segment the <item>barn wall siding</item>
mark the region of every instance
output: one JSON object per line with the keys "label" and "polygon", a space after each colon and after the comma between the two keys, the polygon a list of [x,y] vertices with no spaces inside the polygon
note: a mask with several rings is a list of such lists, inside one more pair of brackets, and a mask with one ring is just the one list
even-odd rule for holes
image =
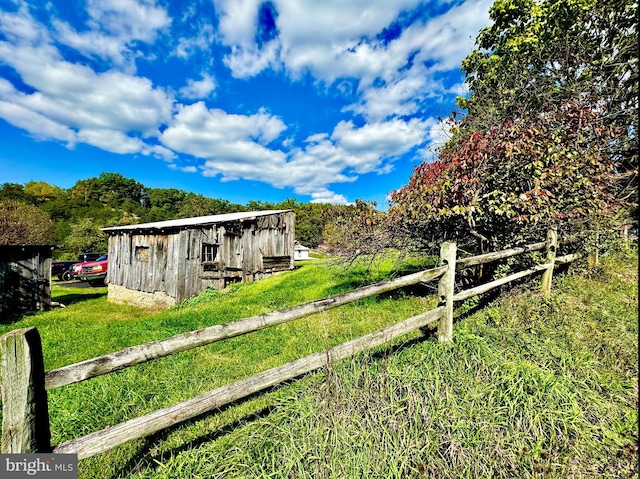
{"label": "barn wall siding", "polygon": [[[158,292],[180,301],[198,294],[207,288],[222,289],[232,282],[257,280],[275,272],[293,268],[295,215],[292,211],[249,219],[164,231],[112,232],[109,241],[109,283],[130,290],[146,293],[151,297]],[[216,249],[215,259],[203,265],[203,244],[214,245]],[[118,295],[122,297],[122,291],[118,289]]]}
{"label": "barn wall siding", "polygon": [[46,309],[51,307],[51,267],[53,246],[47,245],[36,245],[32,246],[0,246],[0,314],[4,315],[13,313]]}

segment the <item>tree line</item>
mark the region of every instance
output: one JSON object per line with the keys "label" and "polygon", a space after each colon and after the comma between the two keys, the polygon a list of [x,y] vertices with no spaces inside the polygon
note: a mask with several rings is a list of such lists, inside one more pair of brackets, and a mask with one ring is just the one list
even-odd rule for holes
{"label": "tree line", "polygon": [[293,209],[296,214],[296,237],[303,244],[314,248],[323,242],[323,231],[327,222],[341,211],[351,207],[299,202],[295,197],[276,203],[253,200],[244,205],[233,203],[225,199],[213,198],[174,188],[149,188],[132,178],[127,178],[118,173],[103,173],[97,177],[78,181],[73,187],[66,189],[41,181],[32,181],[25,184],[5,183],[0,186],[0,244],[39,244],[50,243],[64,246],[56,254],[60,257],[74,258],[77,254],[88,251],[103,252],[107,251],[107,238],[99,230],[104,227],[161,221],[182,218],[271,209]]}

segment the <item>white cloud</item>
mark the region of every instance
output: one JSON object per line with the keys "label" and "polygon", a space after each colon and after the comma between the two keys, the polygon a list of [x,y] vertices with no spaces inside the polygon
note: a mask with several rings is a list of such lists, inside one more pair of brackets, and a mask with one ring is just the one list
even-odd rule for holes
{"label": "white cloud", "polygon": [[142,150],[142,143],[140,139],[130,137],[120,131],[104,129],[83,129],[78,132],[78,139],[82,142],[110,152],[121,154],[136,153]]}
{"label": "white cloud", "polygon": [[344,195],[337,194],[327,189],[318,191],[311,194],[312,198],[312,203],[327,203],[332,204],[343,205],[350,204],[347,200]]}
{"label": "white cloud", "polygon": [[360,100],[348,109],[372,121],[417,113],[424,99],[433,95],[458,94],[461,88],[447,88],[434,76],[441,72],[458,71],[461,60],[470,52],[479,29],[489,23],[488,11],[493,0],[469,0],[451,8],[443,14],[424,21],[420,19],[404,29],[399,36],[386,43],[376,37],[400,18],[402,12],[422,7],[419,0],[394,1],[380,0],[335,1],[319,2],[312,0],[272,0],[277,14],[276,25],[278,35],[262,46],[257,42],[259,0],[214,0],[216,11],[220,12],[220,31],[222,42],[232,50],[224,61],[236,78],[254,76],[265,70],[284,68],[294,79],[309,71],[317,79],[329,84],[344,78],[357,78]]}
{"label": "white cloud", "polygon": [[418,119],[413,119],[409,121],[396,119],[386,122],[365,124],[362,128],[355,128],[352,122],[340,122],[335,128],[331,138],[352,155],[367,155],[373,153],[379,158],[396,157],[402,155],[423,142],[424,123]]}
{"label": "white cloud", "polygon": [[253,40],[257,31],[258,9],[263,0],[214,0],[215,8],[219,15],[219,23],[218,30],[222,36],[226,44],[231,45],[249,46],[253,44]]}
{"label": "white cloud", "polygon": [[179,38],[177,44],[172,53],[174,55],[185,60],[190,58],[195,53],[199,51],[207,51],[211,49],[215,36],[213,26],[210,24],[200,20],[196,20],[197,24],[196,33],[190,36],[183,36]]}
{"label": "white cloud", "polygon": [[261,72],[270,68],[274,70],[279,70],[279,53],[280,49],[279,42],[275,41],[271,41],[261,48],[255,47],[244,48],[239,46],[232,46],[232,53],[224,58],[224,64],[229,67],[234,77],[239,78],[245,78],[254,76]]}
{"label": "white cloud", "polygon": [[370,121],[379,121],[391,116],[410,116],[417,112],[421,101],[426,92],[427,82],[426,76],[424,75],[407,75],[395,81],[381,87],[369,87],[364,90],[360,102],[345,108],[345,111],[353,111],[362,115]]}
{"label": "white cloud", "polygon": [[295,187],[297,193],[314,195],[326,191],[326,185],[330,184],[357,181],[358,175],[372,172],[387,173],[392,169],[394,160],[420,146],[425,142],[424,131],[428,124],[417,119],[407,122],[396,120],[374,124],[367,124],[357,129],[352,122],[339,122],[330,136],[319,134],[307,138],[307,147],[293,151],[287,164],[287,168],[290,185]]}
{"label": "white cloud", "polygon": [[188,106],[181,106],[170,125],[162,134],[160,138],[163,144],[174,150],[207,160],[205,174],[211,176],[222,174],[225,179],[234,179],[259,174],[248,171],[268,161],[282,163],[284,158],[284,153],[269,149],[265,146],[277,138],[286,127],[280,119],[262,111],[250,116],[230,114],[218,109],[208,109],[202,101]]}
{"label": "white cloud", "polygon": [[33,21],[29,13],[28,8],[24,3],[20,2],[17,12],[10,13],[0,10],[0,29],[7,38],[9,42],[14,43],[19,42],[29,44],[35,44],[48,41],[49,37],[49,32],[44,26]]}
{"label": "white cloud", "polygon": [[62,43],[73,48],[78,52],[86,56],[95,56],[111,61],[114,65],[124,68],[128,71],[135,71],[135,60],[140,54],[135,48],[135,42],[153,43],[159,31],[168,27],[171,21],[165,9],[157,6],[155,0],[88,0],[86,9],[89,16],[88,24],[89,30],[78,32],[70,24],[57,20],[53,21],[57,40]]}
{"label": "white cloud", "polygon": [[[373,68],[368,64],[373,58],[364,51],[370,47],[365,44],[358,52],[357,48],[362,37],[373,37],[390,24],[402,10],[414,7],[419,4],[419,0],[407,0],[391,2],[384,0],[360,0],[347,2],[337,1],[318,2],[313,0],[276,0],[272,2],[277,12],[276,24],[279,34],[278,39],[269,43],[269,48],[259,49],[256,40],[259,7],[262,2],[258,0],[214,0],[216,11],[220,12],[219,30],[224,43],[233,49],[225,63],[232,68],[240,68],[242,73],[233,71],[239,76],[253,75],[279,62],[273,57],[277,53],[292,75],[296,76],[307,70],[311,71],[315,76],[329,82],[340,76],[355,76]],[[353,49],[357,49],[352,55],[345,54]]]}
{"label": "white cloud", "polygon": [[87,0],[87,11],[91,19],[89,25],[102,30],[109,34],[128,40],[138,40],[148,42],[152,42],[155,38],[157,31],[169,25],[171,21],[165,8],[156,6],[156,0]]}
{"label": "white cloud", "polygon": [[53,120],[73,128],[110,129],[141,132],[145,136],[154,134],[160,124],[170,120],[173,107],[173,98],[161,89],[154,88],[148,78],[136,77],[114,71],[98,74],[86,66],[70,63],[60,59],[56,51],[49,46],[37,47],[16,47],[0,41],[0,61],[13,67],[21,76],[24,82],[35,89],[35,93],[19,95],[15,98],[20,104]]}
{"label": "white cloud", "polygon": [[28,131],[36,138],[45,140],[54,139],[63,141],[72,146],[76,140],[76,136],[75,132],[67,127],[49,119],[37,113],[14,103],[0,100],[0,117],[15,126]]}
{"label": "white cloud", "polygon": [[[376,39],[377,35],[399,18],[401,12],[420,7],[420,0],[409,0],[390,2],[386,0],[329,1],[319,2],[312,0],[274,0],[281,59],[291,73],[296,74],[308,69],[317,78],[330,82],[340,77],[358,77],[366,86],[377,78],[390,79],[405,65],[410,55],[417,55],[416,61],[433,60],[444,70],[458,68],[461,60],[469,51],[478,30],[489,23],[488,12],[492,0],[469,0],[426,22],[418,21],[407,28],[387,45]],[[234,57],[254,57],[256,73],[269,66],[274,60],[265,61],[258,56],[273,56],[272,50],[258,51],[256,38],[260,0],[214,0],[216,11],[220,12],[219,30],[224,44],[233,48],[228,60],[230,66],[238,64],[246,68],[246,61],[235,61]]]}
{"label": "white cloud", "polygon": [[325,133],[317,133],[319,134],[315,134],[311,135],[305,139],[305,143],[318,143],[328,138],[328,135]]}
{"label": "white cloud", "polygon": [[196,167],[192,165],[189,166],[179,167],[175,164],[174,165],[173,163],[168,166],[170,169],[179,171],[187,173],[195,173],[198,171],[197,167]]}
{"label": "white cloud", "polygon": [[144,143],[142,144],[141,153],[144,155],[151,155],[157,158],[163,159],[164,161],[171,162],[176,158],[176,154],[172,151],[160,145],[154,144]]}
{"label": "white cloud", "polygon": [[217,86],[214,78],[203,72],[201,80],[187,79],[187,85],[179,90],[179,95],[184,98],[189,99],[204,99],[210,96]]}
{"label": "white cloud", "polygon": [[14,125],[26,130],[36,137],[64,141],[71,147],[77,142],[83,142],[105,150],[123,154],[139,152],[169,159],[174,155],[161,145],[147,145],[141,138],[157,135],[159,126],[170,121],[173,111],[173,97],[162,89],[154,88],[150,80],[111,70],[103,73],[97,73],[87,66],[66,61],[50,42],[51,38],[40,31],[42,27],[31,17],[25,8],[13,13],[0,14],[0,31],[13,41],[0,41],[0,62],[11,67],[20,75],[22,82],[32,88],[32,92],[21,92],[7,80],[0,81],[1,116]]}
{"label": "white cloud", "polygon": [[221,176],[223,181],[232,181],[240,178],[268,183],[277,187],[293,187],[297,193],[311,195],[314,200],[342,203],[347,200],[327,190],[327,184],[355,181],[361,173],[389,171],[392,160],[423,144],[425,124],[417,119],[406,122],[399,120],[368,125],[358,128],[351,122],[340,122],[331,134],[316,134],[309,137],[304,148],[295,148],[287,152],[268,146],[285,131],[285,126],[280,119],[263,111],[250,115],[233,115],[217,109],[208,109],[202,101],[188,106],[181,106],[171,125],[162,133],[161,142],[171,150],[205,159],[203,170],[204,176]]}

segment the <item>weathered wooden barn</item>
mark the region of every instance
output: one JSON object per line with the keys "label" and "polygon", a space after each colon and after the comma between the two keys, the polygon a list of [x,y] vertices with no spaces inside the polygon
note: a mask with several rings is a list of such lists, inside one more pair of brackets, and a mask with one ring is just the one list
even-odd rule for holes
{"label": "weathered wooden barn", "polygon": [[51,265],[54,245],[0,245],[0,315],[3,316],[14,313],[46,309],[51,306]]}
{"label": "weathered wooden barn", "polygon": [[295,213],[290,210],[263,211],[234,213],[107,228],[102,229],[109,235],[108,297],[110,301],[156,307],[166,307],[198,294],[207,288],[223,289],[230,283],[242,281],[254,281],[278,271],[293,269],[294,263]]}

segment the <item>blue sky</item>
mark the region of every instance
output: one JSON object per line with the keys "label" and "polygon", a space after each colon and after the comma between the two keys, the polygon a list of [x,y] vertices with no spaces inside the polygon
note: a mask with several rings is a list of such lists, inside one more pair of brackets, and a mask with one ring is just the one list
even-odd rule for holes
{"label": "blue sky", "polygon": [[243,204],[250,200],[275,201],[295,196],[302,202],[349,203],[357,198],[375,201],[384,208],[388,192],[405,184],[416,164],[433,158],[433,149],[446,140],[446,132],[436,119],[450,114],[456,96],[466,93],[459,62],[471,51],[479,29],[489,24],[488,11],[493,1],[483,0],[270,0],[186,0],[0,0],[0,182],[46,181],[64,188],[104,172],[118,172],[151,187],[173,187]]}

